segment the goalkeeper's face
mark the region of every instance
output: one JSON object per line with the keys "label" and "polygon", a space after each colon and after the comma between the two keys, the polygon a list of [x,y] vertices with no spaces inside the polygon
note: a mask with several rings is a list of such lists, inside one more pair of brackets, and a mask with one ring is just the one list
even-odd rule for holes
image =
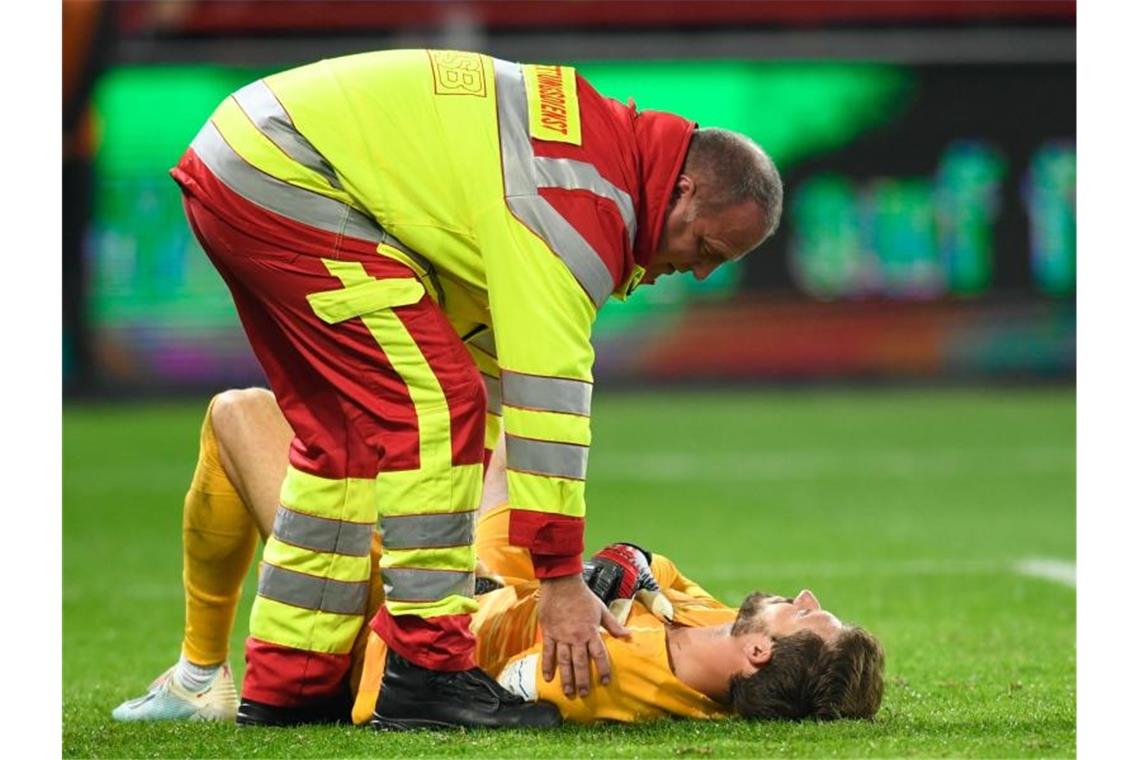
{"label": "goalkeeper's face", "polygon": [[763,592],[754,592],[744,600],[731,631],[734,636],[752,633],[762,633],[773,639],[786,637],[801,631],[811,631],[829,643],[835,639],[843,628],[843,624],[836,616],[822,608],[813,593],[805,588],[794,599]]}

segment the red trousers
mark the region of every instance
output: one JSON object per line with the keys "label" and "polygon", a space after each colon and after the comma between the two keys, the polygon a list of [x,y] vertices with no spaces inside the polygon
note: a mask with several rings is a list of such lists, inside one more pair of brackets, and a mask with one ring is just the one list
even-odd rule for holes
{"label": "red trousers", "polygon": [[[242,324],[281,409],[296,435],[289,456],[290,468],[327,481],[376,478],[379,473],[419,468],[419,423],[409,390],[377,338],[358,317],[331,324],[317,316],[307,297],[344,287],[328,266],[329,261],[358,263],[370,278],[414,278],[415,274],[401,263],[377,253],[376,243],[326,231],[279,215],[243,198],[214,176],[191,150],[171,173],[183,190],[186,214],[195,235],[228,286]],[[452,466],[483,463],[486,397],[481,375],[439,306],[426,295],[417,302],[393,308],[443,390],[450,414]],[[335,696],[345,685],[351,654],[345,651],[320,651],[329,647],[295,648],[250,636],[246,646],[248,667],[242,691],[245,698],[276,705],[297,706]],[[429,616],[393,615],[383,606],[370,624],[394,650],[411,661],[439,671],[474,668],[474,642],[468,614]]]}

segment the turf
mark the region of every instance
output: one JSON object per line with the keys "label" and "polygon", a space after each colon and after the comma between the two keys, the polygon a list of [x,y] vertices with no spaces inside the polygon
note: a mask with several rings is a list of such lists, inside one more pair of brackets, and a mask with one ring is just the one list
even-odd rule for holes
{"label": "turf", "polygon": [[[64,417],[63,755],[102,757],[320,757],[327,756],[654,757],[861,756],[1046,757],[1075,755],[1075,591],[1069,579],[1075,554],[1075,397],[1068,389],[597,394],[589,496],[588,546],[631,539],[671,556],[686,573],[732,604],[754,588],[790,594],[809,586],[827,608],[878,633],[888,653],[887,690],[880,716],[874,723],[796,724],[661,722],[635,726],[570,727],[538,735],[474,732],[392,735],[347,728],[242,731],[231,725],[122,725],[110,721],[109,711],[176,660],[181,633],[180,502],[194,464],[201,403],[65,408]],[[240,644],[250,602],[248,583],[230,660],[241,671]]]}

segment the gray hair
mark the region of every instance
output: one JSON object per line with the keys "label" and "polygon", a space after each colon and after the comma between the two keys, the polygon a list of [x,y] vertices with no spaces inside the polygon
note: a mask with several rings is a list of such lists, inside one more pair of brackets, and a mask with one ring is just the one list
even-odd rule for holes
{"label": "gray hair", "polygon": [[769,156],[758,144],[743,134],[719,128],[699,128],[693,133],[683,171],[695,174],[714,183],[717,189],[708,200],[715,207],[722,208],[746,201],[754,201],[765,214],[766,229],[761,242],[771,236],[777,228],[782,214],[783,186],[778,170]]}

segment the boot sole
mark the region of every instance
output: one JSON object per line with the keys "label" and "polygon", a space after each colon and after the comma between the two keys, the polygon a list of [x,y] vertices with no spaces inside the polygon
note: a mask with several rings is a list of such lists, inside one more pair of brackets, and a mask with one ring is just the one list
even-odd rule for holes
{"label": "boot sole", "polygon": [[292,715],[275,715],[258,711],[251,712],[244,712],[239,708],[232,719],[240,727],[289,728],[314,725],[334,725],[352,723],[348,716],[336,717],[321,713]]}
{"label": "boot sole", "polygon": [[448,730],[471,729],[497,730],[502,729],[550,729],[559,727],[563,724],[561,719],[546,724],[522,725],[487,725],[477,726],[415,718],[389,718],[378,716],[374,714],[369,724],[372,729],[382,731]]}
{"label": "boot sole", "polygon": [[447,730],[455,730],[465,727],[459,724],[415,718],[388,718],[380,716],[374,714],[369,724],[372,729],[383,731]]}

